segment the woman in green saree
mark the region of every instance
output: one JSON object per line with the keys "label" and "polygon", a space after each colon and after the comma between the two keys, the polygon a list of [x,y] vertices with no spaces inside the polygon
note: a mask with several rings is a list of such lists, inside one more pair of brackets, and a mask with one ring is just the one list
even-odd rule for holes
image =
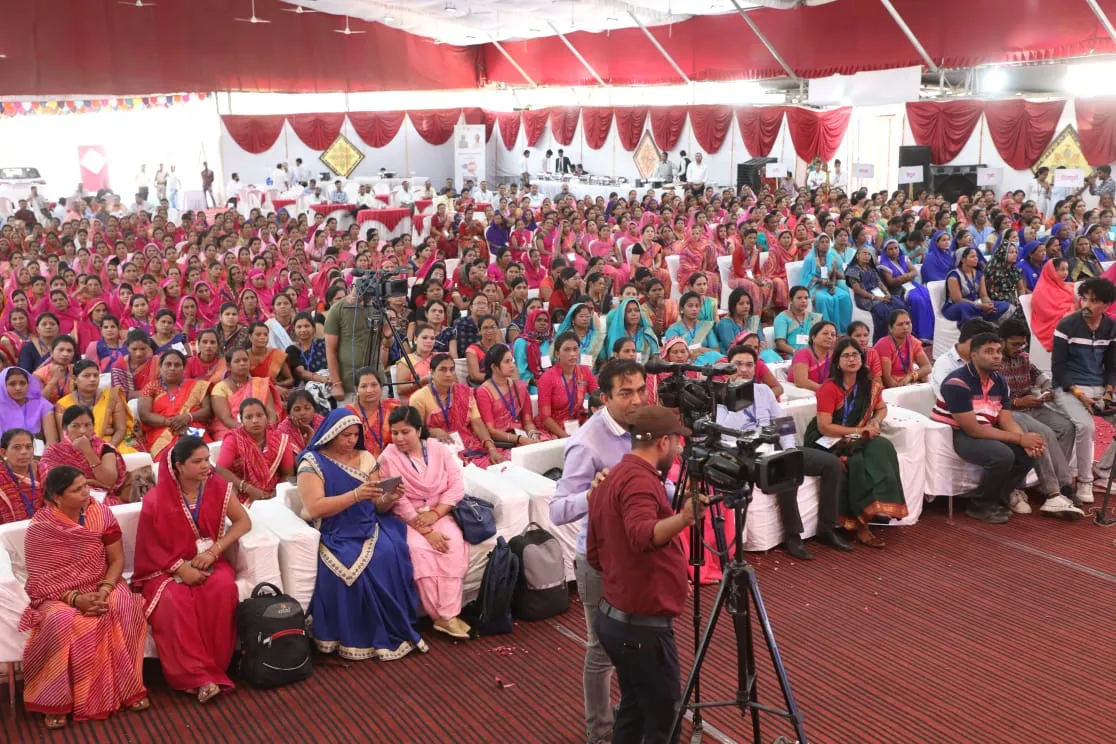
{"label": "woman in green saree", "polygon": [[841,458],[847,473],[839,509],[841,526],[856,533],[857,541],[869,547],[884,548],[885,542],[870,531],[870,523],[877,517],[903,519],[908,513],[901,482],[897,454],[892,444],[881,436],[880,425],[888,412],[882,397],[882,386],[871,379],[861,350],[851,338],[843,338],[833,352],[829,378],[817,392],[817,415],[807,428],[804,439],[806,445],[830,451]]}

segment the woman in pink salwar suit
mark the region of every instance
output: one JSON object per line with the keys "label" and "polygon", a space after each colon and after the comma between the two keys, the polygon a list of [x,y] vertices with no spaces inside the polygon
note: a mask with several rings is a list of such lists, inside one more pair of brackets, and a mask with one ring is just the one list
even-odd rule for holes
{"label": "woman in pink salwar suit", "polygon": [[456,638],[468,639],[470,628],[458,617],[462,604],[463,581],[468,567],[468,548],[460,528],[453,518],[452,511],[464,495],[461,463],[450,449],[437,440],[428,438],[419,410],[411,406],[401,406],[391,413],[389,418],[392,440],[378,458],[382,478],[397,476],[403,479],[404,495],[394,503],[393,512],[407,524],[407,540],[413,566],[415,582],[423,609],[432,620],[435,629]]}

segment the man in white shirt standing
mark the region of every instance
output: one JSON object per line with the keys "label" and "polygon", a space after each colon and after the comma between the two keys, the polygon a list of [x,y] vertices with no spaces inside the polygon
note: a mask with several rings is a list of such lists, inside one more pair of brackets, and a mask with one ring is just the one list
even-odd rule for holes
{"label": "man in white shirt standing", "polygon": [[276,188],[282,191],[286,190],[288,183],[288,173],[283,169],[284,163],[278,163],[270,175],[271,185]]}
{"label": "man in white shirt standing", "polygon": [[181,189],[181,179],[177,176],[175,166],[171,165],[168,176],[167,175],[166,187],[168,195],[168,201],[171,209],[175,210],[179,210],[178,198],[178,194]]}
{"label": "man in white shirt standing", "polygon": [[231,179],[226,186],[225,192],[227,203],[231,203],[235,207],[238,203],[241,197],[243,185],[240,181],[238,173],[231,173]]}
{"label": "man in white shirt standing", "polygon": [[312,174],[309,168],[303,165],[303,160],[300,158],[296,158],[296,165],[294,171],[294,181],[304,187],[307,186],[312,177]]}
{"label": "man in white shirt standing", "polygon": [[518,170],[520,174],[522,184],[525,186],[529,185],[530,181],[530,175],[529,171],[530,165],[530,150],[524,150],[518,166]]}
{"label": "man in white shirt standing", "polygon": [[150,180],[149,176],[146,172],[146,166],[141,164],[139,172],[135,175],[134,182],[137,193],[141,195],[145,202],[149,194]]}
{"label": "man in white shirt standing", "polygon": [[687,183],[695,198],[699,198],[704,194],[707,175],[707,169],[703,161],[703,154],[699,152],[694,155],[694,162],[690,164],[686,172]]}

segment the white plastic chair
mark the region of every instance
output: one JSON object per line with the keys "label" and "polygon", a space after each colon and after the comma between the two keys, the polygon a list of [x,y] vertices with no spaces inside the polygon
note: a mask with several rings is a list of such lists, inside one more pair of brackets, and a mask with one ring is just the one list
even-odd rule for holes
{"label": "white plastic chair", "polygon": [[[1035,334],[1032,332],[1030,340],[1029,352],[1030,360],[1037,368],[1047,373],[1051,372],[1052,362],[1052,353],[1046,350]],[[1029,328],[1032,324],[1033,295],[1027,294],[1019,297],[1020,305]]]}
{"label": "white plastic chair", "polygon": [[671,299],[678,300],[681,296],[681,289],[679,285],[678,274],[680,266],[680,257],[676,255],[666,256],[666,262],[669,274],[672,282]]}
{"label": "white plastic chair", "polygon": [[946,297],[946,281],[941,280],[930,282],[926,286],[929,292],[935,317],[935,328],[933,352],[935,358],[942,356],[948,352],[958,342],[960,334],[957,323],[944,317],[942,311]]}
{"label": "white plastic chair", "polygon": [[731,289],[729,283],[732,277],[732,255],[717,256],[718,271],[721,284],[720,308],[731,313],[732,309],[728,307],[729,297],[731,293]]}

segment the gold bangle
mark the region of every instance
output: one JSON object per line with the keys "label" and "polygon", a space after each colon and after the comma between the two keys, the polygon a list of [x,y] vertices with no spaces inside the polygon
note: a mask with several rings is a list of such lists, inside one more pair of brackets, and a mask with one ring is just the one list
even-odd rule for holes
{"label": "gold bangle", "polygon": [[115,588],[117,582],[112,582],[105,580],[98,583],[98,588],[103,587],[101,586],[107,587],[110,591]]}

